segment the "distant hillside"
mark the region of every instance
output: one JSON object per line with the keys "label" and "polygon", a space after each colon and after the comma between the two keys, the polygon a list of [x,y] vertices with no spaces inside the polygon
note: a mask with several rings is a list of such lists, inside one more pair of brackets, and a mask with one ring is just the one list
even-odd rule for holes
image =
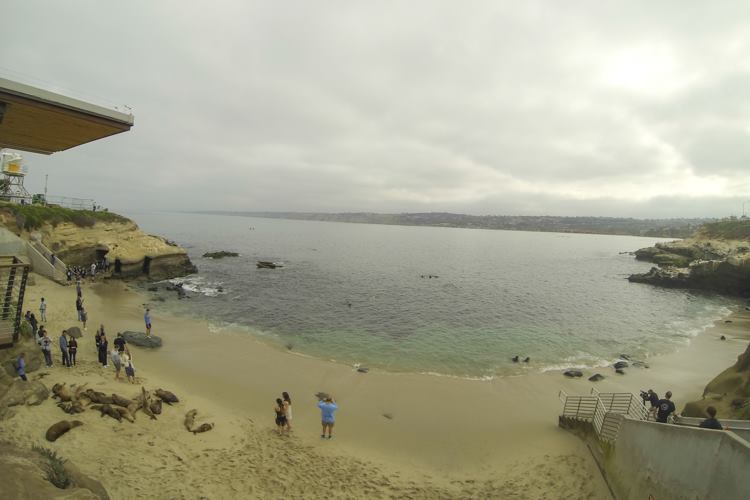
{"label": "distant hillside", "polygon": [[357,223],[415,226],[422,226],[531,231],[626,235],[672,238],[687,238],[700,226],[715,219],[643,219],[600,217],[517,216],[501,216],[493,215],[481,216],[447,213],[404,213],[400,214],[358,213],[323,213],[204,211],[204,213],[253,217]]}

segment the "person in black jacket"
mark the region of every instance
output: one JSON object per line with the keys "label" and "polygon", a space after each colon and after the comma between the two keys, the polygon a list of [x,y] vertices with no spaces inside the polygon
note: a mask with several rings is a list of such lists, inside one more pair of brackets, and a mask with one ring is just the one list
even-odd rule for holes
{"label": "person in black jacket", "polygon": [[675,406],[671,399],[672,395],[671,391],[667,391],[665,395],[665,399],[658,400],[658,405],[657,412],[656,421],[662,423],[667,423],[668,416],[676,410]]}
{"label": "person in black jacket", "polygon": [[706,408],[706,412],[710,418],[705,419],[698,427],[709,429],[722,430],[724,429],[720,422],[715,418],[717,412],[714,406],[709,406]]}

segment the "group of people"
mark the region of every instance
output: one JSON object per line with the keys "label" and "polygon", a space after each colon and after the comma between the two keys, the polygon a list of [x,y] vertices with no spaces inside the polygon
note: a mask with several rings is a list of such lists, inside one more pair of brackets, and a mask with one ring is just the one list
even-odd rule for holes
{"label": "group of people", "polygon": [[67,266],[66,273],[67,282],[84,279],[88,277],[95,278],[98,272],[105,272],[109,270],[110,265],[108,260],[105,256],[103,259],[94,262],[89,266]]}
{"label": "group of people", "polygon": [[[672,392],[668,390],[665,394],[665,398],[659,399],[657,393],[650,389],[642,394],[644,405],[647,400],[651,406],[649,414],[656,422],[663,423],[668,423],[669,416],[676,411],[675,404],[671,401]],[[707,418],[700,423],[698,427],[719,430],[723,430],[726,428],[716,419],[717,409],[709,405],[706,409]]]}
{"label": "group of people", "polygon": [[[276,425],[278,434],[289,433],[292,428],[292,402],[288,392],[283,392],[282,397],[276,399],[274,408]],[[322,430],[321,439],[332,439],[332,434],[335,421],[334,415],[338,407],[332,396],[326,396],[317,402],[321,413]]]}

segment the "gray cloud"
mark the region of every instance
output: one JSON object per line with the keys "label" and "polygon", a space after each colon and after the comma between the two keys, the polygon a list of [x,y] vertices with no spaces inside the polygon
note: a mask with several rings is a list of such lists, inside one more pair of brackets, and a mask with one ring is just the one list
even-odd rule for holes
{"label": "gray cloud", "polygon": [[133,107],[137,125],[128,133],[49,157],[27,154],[32,190],[41,191],[44,173],[50,174],[50,193],[95,198],[116,209],[138,203],[139,208],[337,211],[458,211],[470,213],[635,216],[720,216],[740,212],[743,199],[750,199],[750,39],[746,4],[742,1],[701,3],[667,2],[438,2],[129,2],[125,4],[8,0],[3,7],[4,28],[0,33],[0,73],[79,97],[124,103]]}

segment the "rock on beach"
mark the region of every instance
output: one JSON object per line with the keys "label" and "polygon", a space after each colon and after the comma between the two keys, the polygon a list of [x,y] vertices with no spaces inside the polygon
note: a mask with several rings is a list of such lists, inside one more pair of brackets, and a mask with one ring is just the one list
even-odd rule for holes
{"label": "rock on beach", "polygon": [[162,346],[162,338],[154,335],[148,337],[145,332],[125,331],[121,333],[127,343],[143,347],[155,348]]}

